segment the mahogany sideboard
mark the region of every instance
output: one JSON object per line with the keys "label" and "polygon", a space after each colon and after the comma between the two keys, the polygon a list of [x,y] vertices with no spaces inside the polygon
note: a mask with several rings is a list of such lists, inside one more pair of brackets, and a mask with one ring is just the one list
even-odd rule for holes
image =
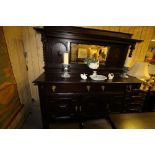
{"label": "mahogany sideboard", "polygon": [[[36,79],[34,83],[38,85],[40,101],[41,112],[42,116],[43,128],[49,128],[50,123],[60,121],[78,121],[81,125],[85,120],[92,119],[100,118],[104,118],[110,113],[115,113],[128,112],[133,110],[133,108],[136,112],[140,112],[142,107],[143,99],[144,94],[138,90],[141,84],[141,81],[133,77],[125,78],[121,78],[120,76],[124,71],[124,63],[126,58],[129,50],[129,56],[132,56],[132,52],[137,42],[142,42],[139,40],[131,39],[132,34],[114,32],[83,28],[79,27],[70,27],[52,26],[54,27],[34,28],[42,34],[43,49],[45,66],[44,65],[45,72]],[[113,80],[105,80],[97,81],[90,79],[89,75],[92,75],[92,70],[85,64],[78,60],[76,56],[73,62],[72,57],[73,54],[71,49],[73,44],[78,44],[79,47],[81,44],[103,46],[109,49],[105,63],[100,65],[98,69],[96,69],[97,73],[103,75],[107,76],[109,73],[113,72],[115,76]],[[69,54],[69,72],[71,76],[70,78],[62,78],[61,76],[63,72],[63,55],[66,50]],[[80,73],[85,73],[89,76],[85,81],[80,78]],[[137,105],[132,105],[132,103],[136,103],[137,100]]]}
{"label": "mahogany sideboard", "polygon": [[[125,107],[128,100],[128,95],[132,96],[131,94],[132,90],[137,89],[140,87],[141,82],[135,78],[131,77],[127,79],[123,79],[116,76],[112,81],[110,80],[101,81],[97,82],[90,79],[90,78],[85,81],[80,79],[80,76],[76,77],[72,77],[66,80],[60,77],[56,77],[52,76],[47,78],[44,73],[34,82],[38,84],[39,91],[40,103],[42,115],[43,127],[48,128],[50,123],[57,121],[78,121],[81,123],[88,119],[105,118],[109,113],[122,112],[127,109]],[[137,98],[141,97],[143,96],[138,95]],[[136,110],[138,111],[138,107]]]}

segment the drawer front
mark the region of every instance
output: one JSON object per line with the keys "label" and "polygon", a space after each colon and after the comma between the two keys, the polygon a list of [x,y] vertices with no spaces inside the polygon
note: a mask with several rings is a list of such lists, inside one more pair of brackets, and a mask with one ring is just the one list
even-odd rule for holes
{"label": "drawer front", "polygon": [[65,94],[65,93],[68,94],[66,93],[71,94],[79,94],[83,95],[89,93],[103,93],[105,88],[105,86],[103,85],[91,85],[75,84],[52,84],[54,85],[50,85],[46,86],[46,92],[47,96],[53,96],[55,94],[62,94],[60,93]]}
{"label": "drawer front", "polygon": [[115,84],[109,84],[105,86],[105,92],[124,92],[126,87],[125,85]]}
{"label": "drawer front", "polygon": [[126,86],[126,91],[128,92],[132,92],[130,91],[138,92],[136,91],[140,92],[140,84],[137,84],[131,85],[130,84]]}
{"label": "drawer front", "polygon": [[63,118],[65,119],[74,117],[76,114],[77,109],[76,100],[72,98],[62,97],[60,98],[50,98],[47,104],[47,111],[49,116],[50,114],[50,117],[55,118],[59,118],[63,119]]}
{"label": "drawer front", "polygon": [[144,92],[139,89],[139,85],[128,85],[126,91],[124,105],[124,112],[142,112],[144,103],[145,101],[146,93]]}
{"label": "drawer front", "polygon": [[123,92],[125,90],[125,86],[115,85],[111,85],[107,84],[109,85],[101,84],[51,84],[46,86],[46,91],[47,89],[48,94],[59,93],[78,93],[83,92],[81,93],[92,92],[121,92],[119,91]]}
{"label": "drawer front", "polygon": [[115,93],[118,92],[116,93],[120,92],[124,93],[125,89],[125,85],[121,86],[123,85],[115,84],[98,84],[92,85],[94,84],[90,85],[87,85],[85,86],[87,90],[87,92],[96,92],[111,93],[109,94],[114,93]]}
{"label": "drawer front", "polygon": [[47,86],[46,85],[46,89],[48,94],[59,93],[71,93],[82,92],[86,92],[87,90],[85,86],[80,84],[52,84]]}

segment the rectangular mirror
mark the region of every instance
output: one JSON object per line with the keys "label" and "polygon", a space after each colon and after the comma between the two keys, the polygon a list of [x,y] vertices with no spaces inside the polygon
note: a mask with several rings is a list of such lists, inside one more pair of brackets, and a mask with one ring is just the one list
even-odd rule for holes
{"label": "rectangular mirror", "polygon": [[84,61],[87,59],[92,59],[99,60],[99,63],[104,65],[106,61],[107,57],[110,47],[108,46],[92,45],[83,44],[79,44],[71,43],[71,63],[72,63],[84,64]]}

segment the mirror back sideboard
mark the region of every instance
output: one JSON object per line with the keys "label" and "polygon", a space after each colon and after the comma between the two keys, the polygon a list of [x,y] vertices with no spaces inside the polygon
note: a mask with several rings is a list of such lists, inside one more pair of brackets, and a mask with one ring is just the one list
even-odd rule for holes
{"label": "mirror back sideboard", "polygon": [[[141,81],[133,77],[129,77],[128,79],[121,78],[120,75],[121,73],[122,75],[124,63],[129,51],[129,57],[131,57],[136,44],[142,40],[136,40],[131,38],[132,34],[123,33],[90,29],[83,28],[79,27],[61,26],[53,26],[51,27],[45,27],[42,29],[34,28],[42,34],[43,49],[45,66],[44,65],[45,72],[36,79],[34,83],[38,85],[42,118],[44,128],[49,128],[50,123],[53,123],[59,121],[78,121],[81,125],[85,120],[92,119],[101,118],[105,118],[108,113],[115,112],[124,112],[130,109],[125,109],[128,98],[130,96],[132,100],[133,91],[138,89],[140,87]],[[92,75],[92,70],[86,64],[82,63],[82,64],[77,61],[73,62],[71,60],[72,44],[76,44],[93,45],[109,47],[109,51],[104,65],[100,64],[99,68],[96,70],[98,74],[101,74],[107,76],[107,74],[112,72],[116,75],[113,80],[109,80],[97,81],[90,79],[89,75]],[[66,50],[69,54],[69,72],[72,77],[65,79],[60,76],[63,72],[63,57]],[[86,73],[88,76],[87,80],[83,80],[79,77],[81,73]],[[140,95],[140,93],[137,93],[137,99]],[[134,108],[139,112],[139,109]]]}
{"label": "mirror back sideboard", "polygon": [[94,45],[109,46],[110,48],[105,64],[106,65],[100,65],[100,69],[104,70],[109,69],[114,69],[119,70],[123,69],[123,66],[129,50],[129,56],[130,58],[137,42],[141,42],[141,40],[139,40],[131,39],[132,35],[132,34],[100,30],[91,29],[78,27],[64,26],[54,26],[48,27],[48,26],[43,29],[37,29],[36,27],[36,30],[41,32],[42,33],[42,37],[44,57],[45,67],[44,65],[45,70],[45,74],[47,72],[49,73],[53,69],[56,71],[61,72],[62,70],[63,56],[64,52],[69,52],[70,60],[69,58],[70,67],[70,71],[74,73],[75,72],[74,67],[76,70],[78,74],[80,69],[84,69],[88,70],[88,68],[84,65],[76,63],[71,63],[71,46],[73,43],[76,44],[83,44]]}

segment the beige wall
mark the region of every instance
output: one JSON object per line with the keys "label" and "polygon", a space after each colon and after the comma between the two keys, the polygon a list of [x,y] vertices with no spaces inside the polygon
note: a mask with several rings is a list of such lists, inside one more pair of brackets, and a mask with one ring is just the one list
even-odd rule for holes
{"label": "beige wall", "polygon": [[[33,27],[25,26],[27,27],[4,27],[4,30],[8,45],[10,46],[9,49],[10,58],[13,65],[13,69],[15,73],[15,78],[16,78],[18,82],[17,83],[19,88],[20,96],[21,97],[23,102],[28,102],[23,100],[27,96],[24,96],[27,91],[27,93],[31,92],[32,98],[34,98],[37,104],[39,100],[37,87],[33,85],[32,81],[36,79],[43,71],[44,62],[43,61],[43,52],[41,39],[41,35],[34,30]],[[137,44],[132,57],[132,61],[131,65],[132,65],[137,61],[143,61],[149,45],[153,33],[154,27],[140,26],[94,26],[96,27],[90,26],[85,26],[85,27],[112,31],[129,33],[134,34],[132,38],[137,39],[144,40],[144,42]],[[26,60],[25,60],[23,52],[27,53],[27,55]],[[25,67],[27,63],[28,68],[28,72],[26,73]],[[30,88],[30,92],[28,86],[29,88],[28,84],[29,82]]]}
{"label": "beige wall", "polygon": [[25,105],[28,105],[31,101],[31,96],[29,84],[28,79],[28,73],[26,69],[26,63],[24,55],[23,37],[22,35],[23,27],[11,27],[7,26],[9,27],[3,27],[3,29],[7,45],[9,55],[13,71],[17,84],[18,91],[21,103]]}
{"label": "beige wall", "polygon": [[3,27],[3,30],[5,38],[8,51],[12,68],[17,85],[18,92],[21,103],[25,105],[23,107],[20,111],[12,121],[9,126],[8,128],[20,128],[24,120],[28,113],[28,109],[31,102],[31,96],[29,84],[28,79],[28,73],[26,67],[26,63],[24,55],[23,36],[23,27],[11,27],[7,26],[9,27]]}
{"label": "beige wall", "polygon": [[40,102],[39,101],[38,90],[37,86],[35,86],[32,82],[44,71],[43,68],[44,64],[43,57],[43,49],[41,39],[41,34],[37,32],[32,28],[34,27],[28,27],[28,26],[23,28],[23,39],[25,52],[27,53],[26,62],[28,67],[28,71],[29,83],[31,91],[32,98],[35,99],[36,103]]}

